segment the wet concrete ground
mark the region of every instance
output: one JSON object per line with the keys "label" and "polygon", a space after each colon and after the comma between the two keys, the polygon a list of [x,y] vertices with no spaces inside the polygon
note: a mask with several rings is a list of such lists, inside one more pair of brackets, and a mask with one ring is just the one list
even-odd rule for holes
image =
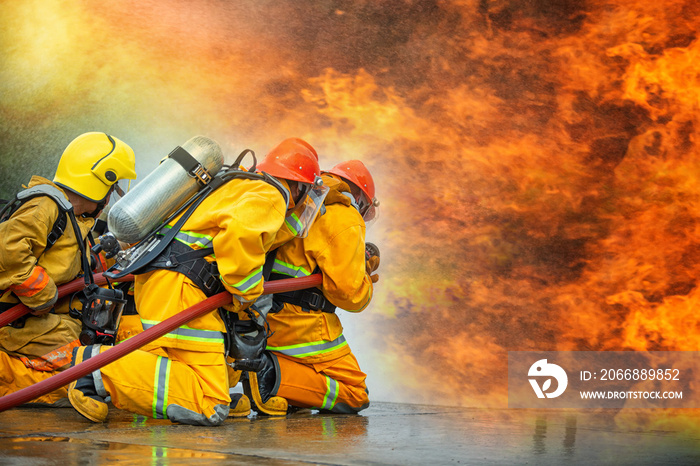
{"label": "wet concrete ground", "polygon": [[329,415],[302,411],[283,418],[256,417],[230,420],[223,426],[212,428],[175,425],[166,420],[154,420],[112,408],[107,423],[92,424],[71,409],[17,408],[0,413],[0,464],[35,465],[96,464],[110,463],[167,465],[176,464],[262,464],[266,465],[319,464],[341,465],[366,464],[422,465],[459,464],[700,464],[700,430],[694,427],[697,417],[672,426],[649,417],[661,415],[657,411],[636,412],[604,411],[599,412],[467,409],[376,402],[360,415]]}

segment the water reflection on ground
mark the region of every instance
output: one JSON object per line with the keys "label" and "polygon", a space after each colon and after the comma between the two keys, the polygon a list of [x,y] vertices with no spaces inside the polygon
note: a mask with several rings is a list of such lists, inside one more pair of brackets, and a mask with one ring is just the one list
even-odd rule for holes
{"label": "water reflection on ground", "polygon": [[657,464],[670,461],[676,464],[700,464],[700,418],[693,411],[657,412],[650,410],[603,410],[595,412],[564,410],[545,411],[472,409],[381,403],[375,403],[361,415],[328,415],[304,410],[284,418],[256,417],[229,420],[225,425],[214,428],[174,425],[166,420],[155,420],[113,409],[106,424],[92,424],[70,409],[19,408],[0,413],[0,463],[63,464],[100,464],[105,462],[164,464],[226,462],[230,464],[299,464],[308,462],[330,464],[512,464],[516,463],[549,464],[605,463],[626,464]]}

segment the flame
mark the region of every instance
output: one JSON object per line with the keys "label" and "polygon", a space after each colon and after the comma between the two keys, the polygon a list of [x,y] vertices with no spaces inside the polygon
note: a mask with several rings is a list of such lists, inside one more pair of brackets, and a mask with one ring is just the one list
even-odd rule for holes
{"label": "flame", "polygon": [[[195,11],[185,1],[163,5],[133,0],[96,5],[66,3],[37,15],[39,1],[5,6],[3,14],[12,33],[3,38],[1,48],[7,66],[2,72],[4,154],[21,154],[30,135],[49,172],[61,148],[81,131],[102,128],[133,144],[144,174],[175,146],[197,133],[219,140],[231,159],[247,146],[261,154],[289,135],[301,136],[317,148],[325,167],[350,158],[364,159],[377,181],[381,218],[368,237],[381,246],[382,264],[372,306],[362,317],[371,349],[353,343],[355,353],[373,352],[383,371],[400,377],[391,401],[411,401],[470,406],[505,406],[507,352],[514,350],[697,350],[700,336],[696,314],[700,268],[700,162],[696,133],[700,96],[700,40],[696,38],[700,7],[692,0],[649,2],[638,0],[542,1],[486,0],[352,2],[342,9],[281,2],[261,7],[254,2],[201,1]],[[0,163],[16,185],[20,177],[6,155]],[[15,190],[4,180],[3,192]]]}

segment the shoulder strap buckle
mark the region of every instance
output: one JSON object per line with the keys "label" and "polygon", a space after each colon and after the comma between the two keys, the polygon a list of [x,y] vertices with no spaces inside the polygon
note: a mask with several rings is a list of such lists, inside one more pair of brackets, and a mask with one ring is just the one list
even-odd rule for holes
{"label": "shoulder strap buckle", "polygon": [[178,146],[167,156],[179,163],[186,171],[188,175],[198,180],[203,186],[208,184],[212,179],[211,175],[196,158],[195,158],[185,149],[180,146]]}
{"label": "shoulder strap buckle", "polygon": [[302,297],[302,299],[308,305],[310,309],[316,310],[323,309],[326,303],[326,299],[323,295],[319,293],[309,292],[305,292]]}
{"label": "shoulder strap buckle", "polygon": [[202,185],[205,185],[212,181],[212,177],[208,171],[199,163],[189,174],[193,177],[197,179]]}

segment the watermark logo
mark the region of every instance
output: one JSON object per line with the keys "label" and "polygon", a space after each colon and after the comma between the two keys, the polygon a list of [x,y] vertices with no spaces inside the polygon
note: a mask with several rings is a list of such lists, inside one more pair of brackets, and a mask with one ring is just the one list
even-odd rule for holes
{"label": "watermark logo", "polygon": [[700,365],[700,351],[678,351],[658,352],[636,351],[508,351],[508,408],[582,409],[601,408],[605,409],[636,408],[645,409],[674,408],[700,408],[700,371],[696,370]]}
{"label": "watermark logo", "polygon": [[[538,398],[555,398],[559,396],[566,390],[568,383],[568,377],[566,372],[558,365],[547,362],[547,359],[541,359],[534,363],[530,368],[528,372],[528,377],[533,377],[546,378],[541,387],[537,379],[530,378],[529,381]],[[552,384],[552,378],[556,379],[557,383],[556,389],[552,392],[548,392]]]}

